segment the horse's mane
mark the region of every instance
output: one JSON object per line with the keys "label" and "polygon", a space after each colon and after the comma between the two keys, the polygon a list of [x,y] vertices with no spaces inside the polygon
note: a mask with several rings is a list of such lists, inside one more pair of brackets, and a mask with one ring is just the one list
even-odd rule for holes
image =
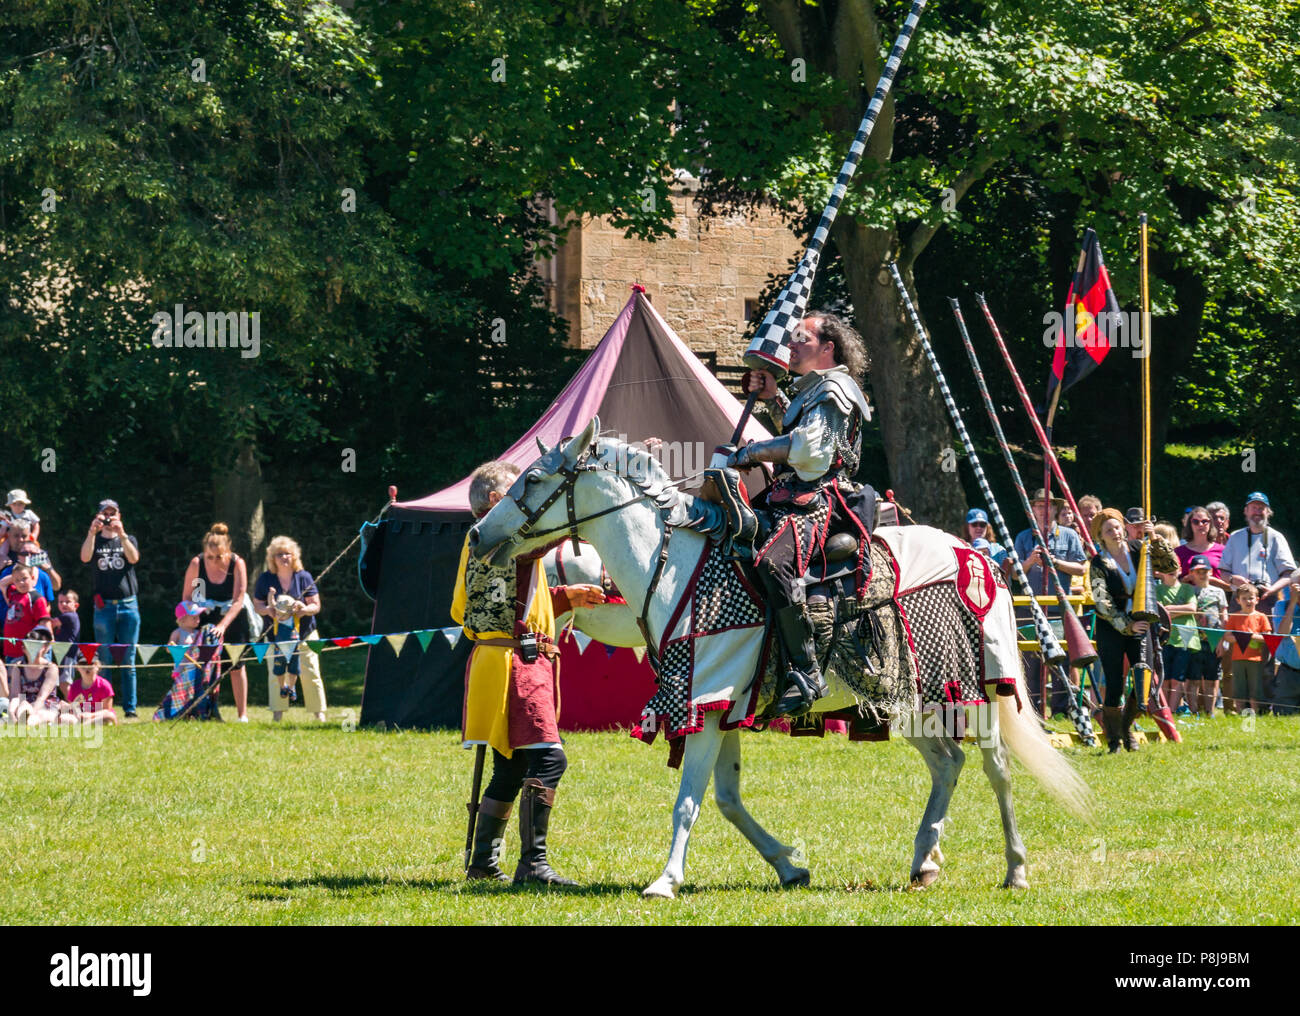
{"label": "horse's mane", "polygon": [[667,522],[679,524],[673,520],[684,512],[683,495],[656,458],[645,448],[626,444],[611,436],[599,436],[593,444],[593,460],[599,469],[614,473],[626,479],[652,502]]}

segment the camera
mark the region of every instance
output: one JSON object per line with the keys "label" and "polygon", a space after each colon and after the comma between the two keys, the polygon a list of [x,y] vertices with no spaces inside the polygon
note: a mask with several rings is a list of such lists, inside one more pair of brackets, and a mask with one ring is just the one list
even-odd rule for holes
{"label": "camera", "polygon": [[529,664],[536,662],[540,653],[538,635],[533,632],[525,632],[519,636],[521,660]]}

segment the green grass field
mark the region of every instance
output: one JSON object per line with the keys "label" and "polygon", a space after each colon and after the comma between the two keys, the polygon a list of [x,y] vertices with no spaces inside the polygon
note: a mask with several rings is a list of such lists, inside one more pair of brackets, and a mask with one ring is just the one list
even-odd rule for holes
{"label": "green grass field", "polygon": [[[939,884],[923,892],[905,892],[914,833],[929,784],[919,756],[901,741],[872,745],[761,734],[745,735],[743,785],[751,812],[781,839],[800,842],[813,872],[811,890],[780,891],[772,872],[708,800],[694,834],[682,896],[674,902],[641,900],[638,891],[659,874],[665,859],[678,773],[665,767],[665,746],[646,747],[617,732],[568,735],[570,765],[554,812],[552,863],[586,885],[582,891],[526,891],[462,882],[461,861],[471,759],[452,732],[385,733],[348,729],[355,718],[355,671],[335,656],[325,677],[333,695],[329,724],[308,723],[299,707],[278,727],[258,708],[251,724],[135,723],[106,731],[98,748],[77,740],[0,738],[7,832],[0,840],[0,861],[11,874],[0,886],[0,911],[6,923],[484,923],[799,923],[816,924],[1296,923],[1296,829],[1300,822],[1300,718],[1259,718],[1252,732],[1236,717],[1184,726],[1184,745],[1157,744],[1131,756],[1067,749],[1098,796],[1098,827],[1093,830],[1063,813],[1017,766],[1016,799],[1033,888],[1014,894],[997,889],[1005,869],[995,804],[972,747],[942,844],[947,861]],[[512,867],[519,841],[512,827],[505,856]]]}

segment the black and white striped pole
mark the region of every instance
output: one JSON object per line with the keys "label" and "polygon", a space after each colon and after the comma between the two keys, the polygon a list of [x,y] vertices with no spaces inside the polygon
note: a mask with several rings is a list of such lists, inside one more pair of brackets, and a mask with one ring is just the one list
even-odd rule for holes
{"label": "black and white striped pole", "polygon": [[[895,262],[890,262],[888,267],[938,384],[951,418],[966,451],[982,493],[999,531],[1009,535],[1010,531],[996,502],[974,446],[955,401]],[[1068,659],[1040,606],[1031,598],[1031,610],[1037,638],[1044,658],[1068,684],[1068,678],[1062,666]],[[1019,586],[1032,597],[1032,590],[1012,544],[1008,549],[1007,557]],[[1096,741],[1089,721],[1084,725],[1076,724],[1082,741],[1091,747]]]}
{"label": "black and white striped pole", "polygon": [[[797,268],[781,291],[772,309],[768,312],[743,357],[745,364],[753,370],[767,370],[779,378],[788,372],[790,357],[790,336],[804,316],[821,254],[851,179],[865,151],[866,145],[927,1],[914,0],[891,51],[871,99],[809,245]],[[753,407],[755,397],[751,393],[730,443],[738,444]]]}

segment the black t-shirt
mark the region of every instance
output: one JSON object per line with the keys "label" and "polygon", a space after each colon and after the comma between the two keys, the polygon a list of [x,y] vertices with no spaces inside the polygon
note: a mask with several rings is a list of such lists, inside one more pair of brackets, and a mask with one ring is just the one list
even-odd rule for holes
{"label": "black t-shirt", "polygon": [[[96,534],[91,565],[94,570],[94,593],[106,600],[119,600],[137,595],[138,587],[136,575],[133,567],[125,557],[121,538],[116,536],[109,538]],[[136,537],[129,534],[127,538],[138,549]]]}

